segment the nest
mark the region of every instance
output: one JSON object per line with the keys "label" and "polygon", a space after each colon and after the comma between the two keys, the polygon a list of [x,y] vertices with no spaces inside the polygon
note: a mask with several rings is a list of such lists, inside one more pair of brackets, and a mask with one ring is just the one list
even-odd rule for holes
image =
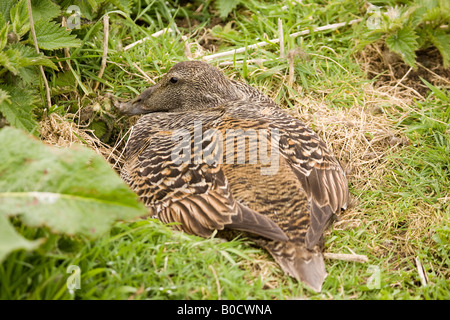
{"label": "nest", "polygon": [[59,147],[69,147],[75,144],[82,144],[92,149],[106,160],[111,165],[113,169],[119,170],[123,164],[123,158],[122,156],[124,148],[122,145],[123,139],[117,142],[113,147],[104,143],[97,137],[95,135],[93,131],[75,123],[74,121],[75,115],[71,114],[67,114],[63,117],[55,113],[53,113],[40,122],[41,132],[41,140],[47,144]]}
{"label": "nest", "polygon": [[340,162],[352,184],[358,189],[364,190],[370,187],[366,185],[369,177],[374,176],[382,176],[385,168],[386,161],[386,155],[409,143],[400,131],[392,128],[393,122],[389,119],[383,106],[390,108],[397,105],[406,106],[407,102],[384,93],[369,84],[364,87],[363,104],[356,103],[349,109],[334,109],[322,100],[317,100],[308,96],[295,98],[296,110],[288,110],[292,115],[298,118],[314,130],[333,152]]}
{"label": "nest", "polygon": [[366,218],[357,204],[360,196],[369,190],[379,190],[382,180],[392,169],[392,164],[388,156],[399,151],[399,149],[410,143],[400,130],[394,129],[393,122],[387,114],[397,107],[403,109],[408,108],[412,99],[391,95],[371,84],[367,84],[363,87],[362,102],[358,103],[356,98],[352,107],[336,109],[331,107],[327,102],[309,97],[294,97],[296,109],[288,111],[294,116],[298,118],[314,130],[333,152],[341,164],[356,195],[350,194],[350,199],[347,210],[340,215],[338,221],[334,224],[333,229],[344,229],[358,227]]}

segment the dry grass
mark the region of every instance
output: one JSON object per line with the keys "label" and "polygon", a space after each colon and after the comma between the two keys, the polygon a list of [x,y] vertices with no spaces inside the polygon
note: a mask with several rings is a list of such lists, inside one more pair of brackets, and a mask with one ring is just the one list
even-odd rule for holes
{"label": "dry grass", "polygon": [[296,116],[312,127],[333,151],[341,163],[349,179],[357,189],[363,190],[369,187],[366,183],[370,175],[382,176],[386,162],[385,156],[408,143],[406,138],[402,136],[400,131],[392,129],[392,121],[388,119],[381,105],[395,106],[399,102],[383,94],[368,84],[364,89],[363,104],[356,103],[349,109],[337,109],[331,108],[323,101],[314,100],[310,97],[300,98],[295,98],[296,104]]}
{"label": "dry grass", "polygon": [[79,125],[74,122],[75,115],[67,113],[64,117],[57,114],[57,113],[53,113],[40,122],[41,132],[41,140],[46,143],[58,147],[69,147],[75,144],[81,144],[86,146],[95,151],[111,164],[114,167],[123,162],[121,151],[116,146],[112,147],[104,143],[94,134],[93,130],[89,129],[84,126]]}
{"label": "dry grass", "polygon": [[423,78],[433,85],[447,87],[450,85],[450,68],[445,69],[442,63],[442,59],[437,49],[432,47],[424,50],[417,51],[417,69],[414,69],[408,65],[395,53],[389,51],[384,42],[378,41],[367,46],[356,54],[355,58],[369,79],[375,79],[375,86],[384,92],[395,96],[404,98],[408,100],[412,97],[423,100],[428,90],[427,86],[419,78]]}

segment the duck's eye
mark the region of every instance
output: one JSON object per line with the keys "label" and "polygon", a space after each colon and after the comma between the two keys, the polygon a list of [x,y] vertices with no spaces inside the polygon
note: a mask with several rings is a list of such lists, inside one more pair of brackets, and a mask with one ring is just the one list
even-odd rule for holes
{"label": "duck's eye", "polygon": [[172,77],[171,79],[170,77],[170,82],[173,83],[173,84],[178,82],[178,78],[176,77]]}

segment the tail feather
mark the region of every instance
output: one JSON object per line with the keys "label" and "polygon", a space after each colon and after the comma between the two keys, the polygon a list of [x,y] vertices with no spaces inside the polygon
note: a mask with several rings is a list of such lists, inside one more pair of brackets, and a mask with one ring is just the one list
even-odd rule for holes
{"label": "tail feather", "polygon": [[318,250],[313,251],[297,245],[291,242],[285,242],[282,251],[274,250],[269,247],[267,248],[276,261],[287,274],[306,284],[312,289],[317,292],[321,292],[322,285],[327,274],[322,253]]}

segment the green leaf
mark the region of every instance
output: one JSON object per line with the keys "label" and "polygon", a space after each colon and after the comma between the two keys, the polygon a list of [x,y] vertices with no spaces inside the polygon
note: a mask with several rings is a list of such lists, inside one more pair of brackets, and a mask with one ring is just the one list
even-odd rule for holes
{"label": "green leaf", "polygon": [[15,2],[12,1],[0,1],[0,16],[1,14],[6,22],[10,21],[10,11]]}
{"label": "green leaf", "polygon": [[6,46],[7,42],[7,37],[9,30],[9,24],[5,23],[2,24],[2,22],[4,22],[3,18],[0,14],[0,52]]}
{"label": "green leaf", "polygon": [[80,145],[69,148],[58,148],[46,145],[17,129],[8,127],[0,130],[0,199],[0,215],[20,215],[22,222],[31,227],[47,226],[54,232],[72,235],[79,234],[94,236],[98,236],[107,231],[116,220],[128,220],[148,214],[147,209],[139,202],[136,194],[129,189],[123,181],[102,157],[92,150]]}
{"label": "green leaf", "polygon": [[41,20],[35,23],[36,34],[36,38],[38,43],[39,48],[47,50],[62,49],[60,48],[75,47],[81,45],[81,41],[67,31],[63,27],[59,26],[56,22],[49,22]]}
{"label": "green leaf", "polygon": [[32,104],[32,95],[27,91],[16,86],[1,85],[0,90],[5,98],[5,91],[8,96],[7,98],[0,99],[0,111],[12,126],[25,130],[38,136],[37,128],[38,124],[33,117],[32,110],[35,108]]}
{"label": "green leaf", "polygon": [[0,105],[4,102],[11,103],[9,92],[8,92],[4,90],[0,89]]}
{"label": "green leaf", "polygon": [[40,82],[40,74],[39,69],[31,66],[32,67],[26,67],[19,69],[18,75],[21,79],[22,82],[24,86],[32,85],[34,86],[38,83]]}
{"label": "green leaf", "polygon": [[81,12],[82,16],[88,19],[89,20],[93,20],[95,16],[95,14],[99,8],[99,6],[105,1],[103,0],[72,0],[71,2],[70,0],[70,5],[75,5],[79,7]]}
{"label": "green leaf", "polygon": [[446,12],[446,14],[449,14],[450,12],[450,2],[446,0],[438,0],[438,5],[441,10]]}
{"label": "green leaf", "polygon": [[42,54],[44,53],[37,53],[34,48],[21,44],[23,43],[18,43],[10,46],[11,50],[16,50],[20,55],[17,66],[20,68],[36,65],[41,65],[52,68],[52,69],[57,70],[57,66],[47,57]]}
{"label": "green leaf", "polygon": [[107,127],[105,123],[101,121],[97,121],[93,120],[90,126],[90,128],[95,131],[94,132],[95,136],[101,139],[103,136],[107,131]]}
{"label": "green leaf", "polygon": [[32,250],[36,249],[43,241],[41,239],[32,241],[27,240],[18,233],[10,223],[8,219],[5,215],[0,214],[0,264],[7,255],[11,252],[19,249]]}
{"label": "green leaf", "polygon": [[416,0],[417,3],[421,6],[429,9],[435,7],[437,3],[437,1],[435,0]]}
{"label": "green leaf", "polygon": [[399,29],[393,34],[389,35],[386,39],[386,43],[389,49],[394,52],[399,54],[407,64],[415,68],[416,67],[415,60],[416,57],[415,52],[418,48],[417,36],[414,30],[408,27],[403,28]]}
{"label": "green leaf", "polygon": [[444,68],[448,68],[450,65],[450,34],[439,34],[435,35],[429,34],[429,38],[431,42],[439,51],[443,59],[443,62]]}
{"label": "green leaf", "polygon": [[241,1],[239,0],[216,0],[216,4],[218,11],[219,9],[219,14],[222,19],[226,18],[232,10],[236,8],[237,6]]}
{"label": "green leaf", "polygon": [[416,14],[414,18],[412,26],[416,27],[419,23],[423,23],[422,24],[421,28],[435,28],[448,23],[450,18],[450,7],[448,4],[448,0],[442,1],[419,1],[420,7],[416,10]]}
{"label": "green leaf", "polygon": [[21,37],[27,32],[29,31],[30,27],[27,5],[26,0],[20,0],[16,5],[12,7],[10,11],[10,15],[12,26],[14,32]]}
{"label": "green leaf", "polygon": [[434,86],[424,79],[420,77],[421,81],[431,90],[436,97],[444,102],[450,103],[450,98],[442,91],[435,86]]}
{"label": "green leaf", "polygon": [[439,8],[432,8],[434,9],[429,9],[422,15],[421,22],[433,22],[440,19],[441,15],[440,10]]}
{"label": "green leaf", "polygon": [[3,28],[7,23],[4,16],[3,17],[3,13],[2,15],[0,10],[0,28]]}
{"label": "green leaf", "polygon": [[32,8],[33,19],[35,23],[40,20],[46,20],[48,21],[53,19],[59,16],[61,11],[59,5],[56,4],[50,0],[31,0]]}
{"label": "green leaf", "polygon": [[54,87],[61,87],[70,86],[75,87],[76,85],[76,80],[72,73],[73,72],[68,71],[64,72],[57,72],[53,79],[54,80],[53,83]]}
{"label": "green leaf", "polygon": [[0,51],[0,65],[2,66],[11,72],[16,75],[17,74],[19,69],[17,65],[18,65],[18,62],[17,62],[20,58],[20,53],[16,50],[8,50],[6,51]]}
{"label": "green leaf", "polygon": [[113,4],[115,6],[120,10],[124,11],[124,12],[128,13],[130,12],[131,4],[132,6],[132,1],[128,0],[109,0],[109,2]]}
{"label": "green leaf", "polygon": [[37,53],[32,47],[26,46],[21,43],[10,45],[8,49],[0,52],[0,65],[2,65],[11,72],[16,75],[19,74],[21,68],[37,65],[42,65],[57,70],[57,68],[55,64],[41,53]]}

